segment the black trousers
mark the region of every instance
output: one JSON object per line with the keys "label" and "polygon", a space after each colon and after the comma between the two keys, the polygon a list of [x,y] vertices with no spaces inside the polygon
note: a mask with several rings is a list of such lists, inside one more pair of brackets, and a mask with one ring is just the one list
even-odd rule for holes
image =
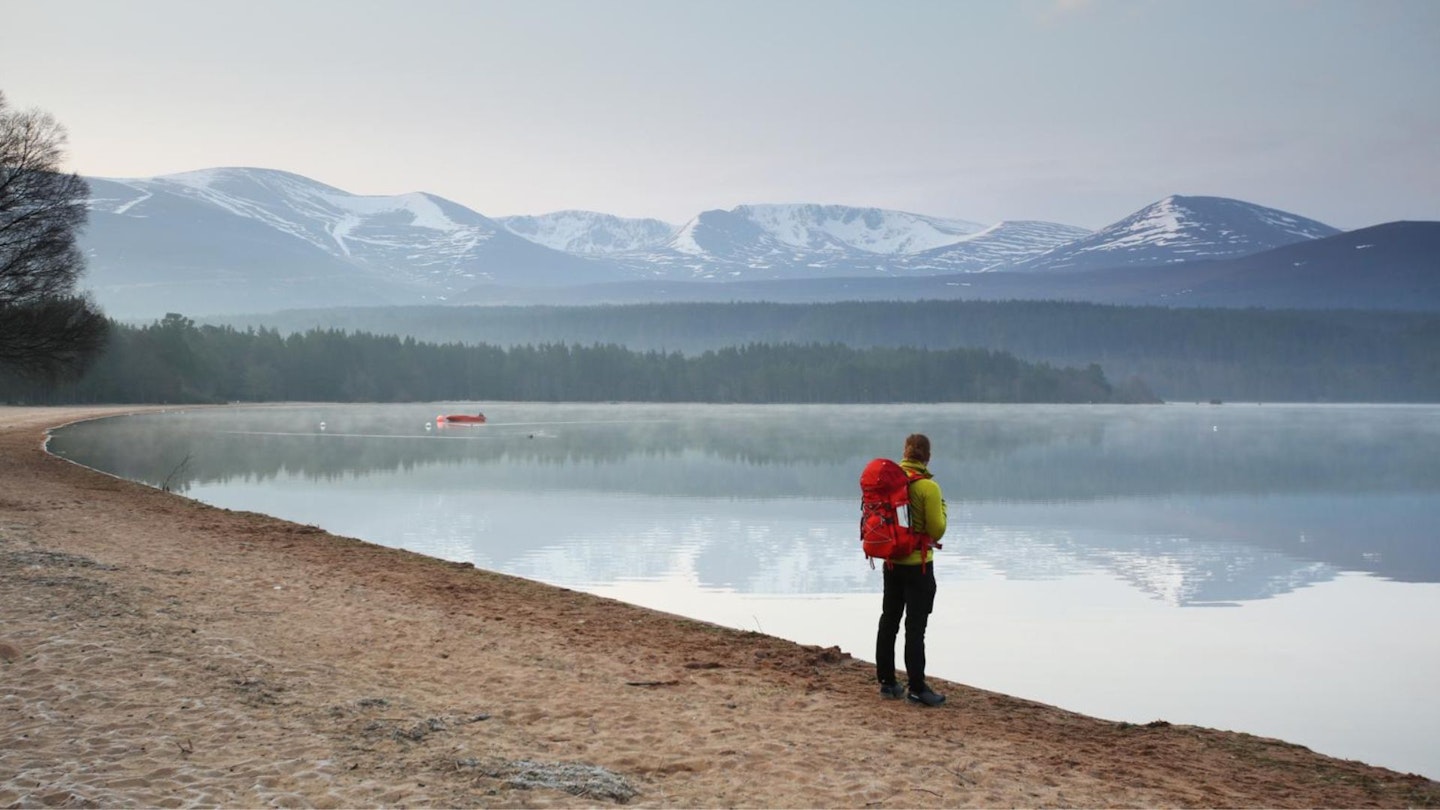
{"label": "black trousers", "polygon": [[878,630],[876,653],[877,679],[882,683],[895,682],[895,645],[903,617],[905,630],[904,661],[909,687],[916,690],[925,685],[925,635],[929,616],[932,611],[937,588],[933,562],[922,565],[893,565],[885,567],[883,574],[884,579],[882,609]]}

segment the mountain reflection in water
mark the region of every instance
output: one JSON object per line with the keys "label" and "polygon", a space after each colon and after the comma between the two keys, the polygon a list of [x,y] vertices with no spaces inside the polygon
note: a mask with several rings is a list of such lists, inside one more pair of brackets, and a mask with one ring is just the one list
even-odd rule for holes
{"label": "mountain reflection in water", "polygon": [[[92,467],[225,504],[220,492],[245,493],[247,507],[378,542],[571,585],[685,576],[699,587],[762,594],[851,593],[875,587],[855,542],[859,469],[871,456],[894,456],[905,434],[926,431],[936,448],[932,468],[947,493],[952,526],[945,554],[1016,580],[1040,580],[1100,571],[1170,605],[1217,605],[1269,598],[1355,570],[1396,581],[1440,582],[1440,461],[1440,408],[1429,406],[752,406],[465,403],[393,406],[306,406],[199,410],[83,423],[56,432],[50,449]],[[492,421],[483,427],[435,429],[433,414],[484,409]]]}

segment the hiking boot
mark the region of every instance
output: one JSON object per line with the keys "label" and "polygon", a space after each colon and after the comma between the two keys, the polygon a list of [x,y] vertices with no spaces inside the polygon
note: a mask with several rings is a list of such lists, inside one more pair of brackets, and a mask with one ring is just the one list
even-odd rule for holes
{"label": "hiking boot", "polygon": [[882,683],[879,690],[882,697],[889,699],[899,699],[904,694],[905,690],[902,686],[894,682],[889,683]]}
{"label": "hiking boot", "polygon": [[925,706],[932,707],[938,706],[944,703],[946,699],[944,695],[935,692],[927,686],[923,686],[918,689],[909,689],[907,696],[909,702]]}

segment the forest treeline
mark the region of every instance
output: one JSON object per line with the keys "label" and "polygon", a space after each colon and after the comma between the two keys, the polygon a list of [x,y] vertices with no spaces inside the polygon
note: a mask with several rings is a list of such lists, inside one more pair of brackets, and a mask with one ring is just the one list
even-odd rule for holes
{"label": "forest treeline", "polygon": [[549,343],[612,343],[636,350],[680,351],[690,355],[740,344],[841,344],[854,347],[983,348],[1065,368],[1099,364],[1111,380],[1143,379],[1161,399],[1180,400],[1440,402],[1440,313],[1189,308],[1108,305],[1051,301],[946,301],[791,304],[761,303],[689,303],[554,307],[401,307],[297,311],[225,320],[229,325],[275,327],[283,334],[318,327],[403,335],[434,342],[480,342],[501,346]]}
{"label": "forest treeline", "polygon": [[283,335],[277,329],[200,325],[178,313],[144,326],[113,323],[108,347],[81,379],[49,386],[14,378],[0,380],[4,401],[41,404],[118,402],[133,403],[191,403],[285,401],[385,402],[457,400],[809,403],[954,402],[1130,402],[1155,400],[1139,381],[1113,386],[1097,364],[1068,369],[1021,361],[1009,353],[984,349],[854,348],[839,344],[746,344],[687,355],[678,351],[638,350],[614,344],[551,342],[504,347],[482,344],[442,343],[337,329],[315,329]]}

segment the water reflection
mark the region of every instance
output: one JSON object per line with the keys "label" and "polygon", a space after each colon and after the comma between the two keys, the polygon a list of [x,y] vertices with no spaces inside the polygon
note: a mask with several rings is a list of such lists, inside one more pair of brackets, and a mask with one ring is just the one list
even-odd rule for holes
{"label": "water reflection", "polygon": [[954,525],[947,553],[1015,580],[1047,579],[1099,570],[1171,605],[1219,605],[1269,598],[1355,570],[1403,581],[1440,582],[1440,547],[1432,541],[1440,515],[1440,411],[1435,407],[1305,406],[1017,407],[1013,406],[797,407],[506,404],[485,406],[492,423],[480,428],[433,429],[434,413],[475,408],[467,405],[276,407],[148,415],[78,425],[56,432],[51,449],[83,463],[222,505],[263,511],[379,542],[577,587],[626,579],[690,578],[701,588],[777,594],[846,593],[873,588],[855,544],[856,472],[869,457],[893,454],[902,436],[917,429],[931,434]]}

